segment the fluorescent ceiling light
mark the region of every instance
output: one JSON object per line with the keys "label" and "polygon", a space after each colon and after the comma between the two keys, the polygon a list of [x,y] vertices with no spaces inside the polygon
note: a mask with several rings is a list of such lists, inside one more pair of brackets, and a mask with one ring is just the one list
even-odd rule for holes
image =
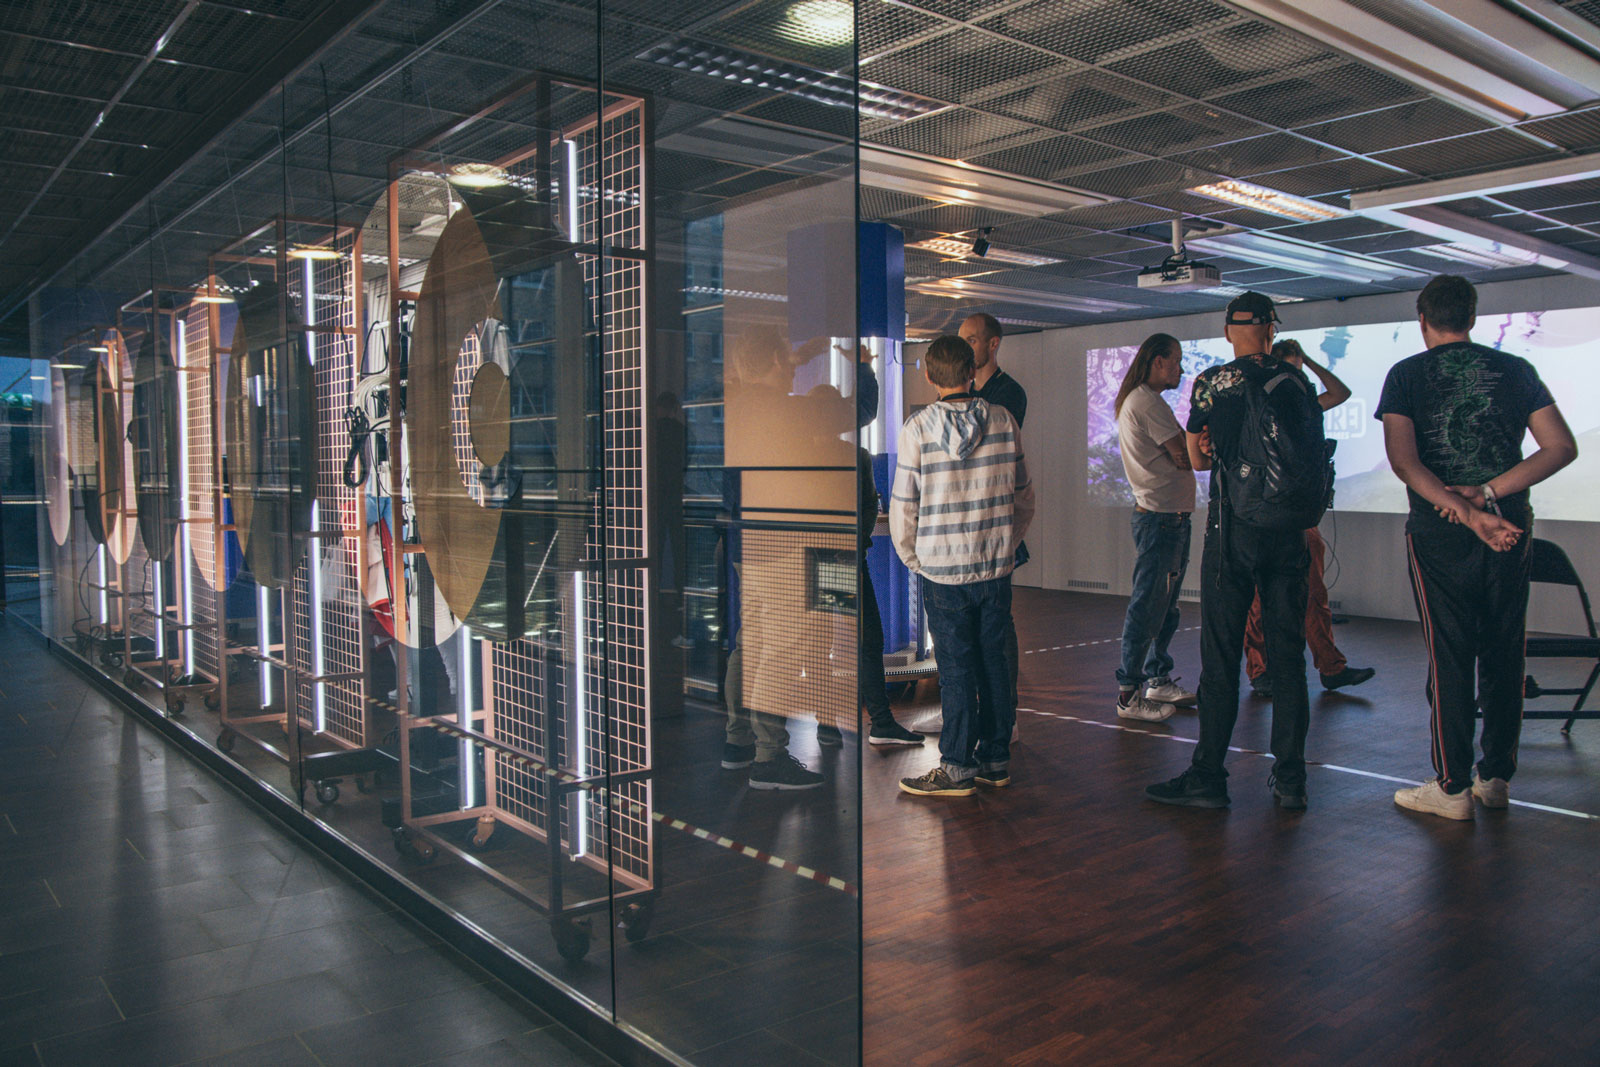
{"label": "fluorescent ceiling light", "polygon": [[340,255],[335,249],[326,246],[310,245],[294,245],[287,253],[289,257],[309,261],[330,261],[339,259]]}
{"label": "fluorescent ceiling light", "polygon": [[1392,225],[1431,236],[1448,243],[1461,243],[1503,254],[1514,254],[1510,250],[1517,250],[1532,257],[1528,265],[1535,265],[1600,280],[1600,258],[1576,251],[1532,235],[1520,233],[1488,221],[1460,214],[1437,205],[1424,205],[1400,211],[1381,209],[1364,212],[1367,216]]}
{"label": "fluorescent ceiling light", "polygon": [[764,89],[834,107],[856,109],[865,117],[908,120],[944,109],[947,105],[929,98],[830,72],[722,46],[696,43],[660,44],[639,55],[639,59],[710,78]]}
{"label": "fluorescent ceiling light", "polygon": [[1365,256],[1332,249],[1308,242],[1250,232],[1235,232],[1226,234],[1191,237],[1186,241],[1189,249],[1294,271],[1317,277],[1363,283],[1427,277],[1425,271]]}
{"label": "fluorescent ceiling light", "polygon": [[[1498,123],[1557,114],[1600,96],[1600,64],[1539,26],[1485,0],[1404,0],[1391,22],[1344,0],[1236,0],[1237,6],[1310,37]],[[1417,28],[1415,33],[1397,23]]]}
{"label": "fluorescent ceiling light", "polygon": [[813,45],[848,45],[854,40],[855,6],[846,0],[801,0],[789,7],[784,20],[776,27],[779,33],[790,40]]}
{"label": "fluorescent ceiling light", "polygon": [[[1225,284],[1194,291],[1206,295],[1231,297],[1241,295],[1250,290],[1240,286]],[[1305,297],[1283,295],[1262,290],[1256,290],[1268,297],[1276,304],[1298,303],[1304,301]]]}
{"label": "fluorescent ceiling light", "polygon": [[1331,205],[1325,204],[1246,182],[1231,179],[1190,188],[1190,193],[1231,204],[1306,222],[1323,221],[1348,216],[1350,212]]}
{"label": "fluorescent ceiling light", "polygon": [[1600,177],[1600,153],[1591,153],[1462,177],[1407,185],[1351,195],[1351,208],[1356,213],[1371,214],[1374,209],[1403,209],[1478,196],[1488,196]]}
{"label": "fluorescent ceiling light", "polygon": [[1106,312],[1138,309],[1139,305],[1097,298],[1079,297],[1000,285],[960,278],[942,279],[908,279],[907,291],[938,297],[984,303],[1004,303],[1082,312]]}
{"label": "fluorescent ceiling light", "polygon": [[1539,265],[1540,256],[1517,249],[1502,246],[1497,248],[1485,247],[1480,248],[1464,242],[1458,242],[1412,248],[1412,252],[1486,269],[1499,269]]}
{"label": "fluorescent ceiling light", "polygon": [[89,352],[96,354],[110,354],[110,348],[102,345],[100,346],[93,346],[88,349]]}
{"label": "fluorescent ceiling light", "polygon": [[1023,178],[959,161],[901,151],[863,143],[860,148],[860,181],[863,186],[925,197],[945,204],[970,206],[1002,214],[1041,217],[1079,207],[1110,202],[1111,198],[1060,185]]}
{"label": "fluorescent ceiling light", "polygon": [[926,251],[953,259],[971,259],[978,258],[979,262],[1033,267],[1061,263],[1061,259],[990,246],[987,252],[980,258],[974,256],[972,239],[956,236],[930,238],[905,245],[905,249]]}
{"label": "fluorescent ceiling light", "polygon": [[682,292],[695,295],[727,296],[773,302],[787,302],[788,298],[785,294],[739,289],[730,289],[714,286],[697,285],[683,288]]}

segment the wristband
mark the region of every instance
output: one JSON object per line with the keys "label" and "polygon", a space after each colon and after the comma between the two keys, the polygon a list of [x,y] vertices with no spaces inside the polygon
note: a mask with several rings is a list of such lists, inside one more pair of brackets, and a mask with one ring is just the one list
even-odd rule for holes
{"label": "wristband", "polygon": [[1480,486],[1480,490],[1483,494],[1487,504],[1494,504],[1497,500],[1497,496],[1490,484],[1486,483]]}

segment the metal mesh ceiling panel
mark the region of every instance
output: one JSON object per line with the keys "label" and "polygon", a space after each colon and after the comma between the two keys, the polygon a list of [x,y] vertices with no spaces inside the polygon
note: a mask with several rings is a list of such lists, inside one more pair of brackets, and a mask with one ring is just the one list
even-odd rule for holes
{"label": "metal mesh ceiling panel", "polygon": [[1138,0],[1036,0],[981,21],[983,27],[1082,61],[1097,62],[1134,47],[1157,41],[1212,23],[1236,17],[1226,6],[1206,0],[1174,0],[1168,3],[1152,4]]}

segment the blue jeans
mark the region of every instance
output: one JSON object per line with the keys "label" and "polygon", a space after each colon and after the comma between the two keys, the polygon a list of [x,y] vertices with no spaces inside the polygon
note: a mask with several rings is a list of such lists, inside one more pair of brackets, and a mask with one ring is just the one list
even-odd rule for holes
{"label": "blue jeans", "polygon": [[922,577],[922,593],[939,670],[943,719],[940,741],[941,765],[957,781],[971,778],[977,770],[1007,770],[1010,739],[1015,720],[1015,703],[1005,651],[1005,637],[1011,625],[1012,582],[1009,575],[989,581],[956,585],[939,584]]}
{"label": "blue jeans", "polygon": [[1179,598],[1190,555],[1191,522],[1188,514],[1134,511],[1132,518],[1132,532],[1137,552],[1131,593],[1121,640],[1121,662],[1116,674],[1119,687],[1130,690],[1143,684],[1158,685],[1169,682],[1173,661],[1167,649],[1180,621]]}

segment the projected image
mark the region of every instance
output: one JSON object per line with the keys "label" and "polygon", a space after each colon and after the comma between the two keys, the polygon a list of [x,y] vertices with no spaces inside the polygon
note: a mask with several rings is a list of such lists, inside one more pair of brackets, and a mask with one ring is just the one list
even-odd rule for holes
{"label": "projected image", "polygon": [[[1472,334],[1474,341],[1527,358],[1538,370],[1577,435],[1580,459],[1533,491],[1538,518],[1600,522],[1600,496],[1591,491],[1600,476],[1600,394],[1593,375],[1600,364],[1600,339],[1593,326],[1600,318],[1600,307],[1479,317]],[[1336,510],[1403,513],[1408,509],[1404,487],[1388,468],[1381,425],[1373,416],[1389,367],[1423,348],[1417,322],[1405,322],[1284,331],[1279,337],[1297,339],[1311,357],[1329,367],[1352,389],[1352,399],[1325,414],[1327,436],[1338,441],[1335,504]],[[1132,506],[1132,495],[1124,475],[1112,408],[1124,373],[1137,351],[1137,345],[1090,349],[1086,354],[1088,396],[1087,469],[1089,501],[1104,506]],[[1163,394],[1183,425],[1195,374],[1232,358],[1232,349],[1221,337],[1184,343],[1184,379],[1178,388]],[[1524,447],[1525,455],[1535,447],[1530,436]],[[1208,478],[1201,474],[1202,493]]]}

